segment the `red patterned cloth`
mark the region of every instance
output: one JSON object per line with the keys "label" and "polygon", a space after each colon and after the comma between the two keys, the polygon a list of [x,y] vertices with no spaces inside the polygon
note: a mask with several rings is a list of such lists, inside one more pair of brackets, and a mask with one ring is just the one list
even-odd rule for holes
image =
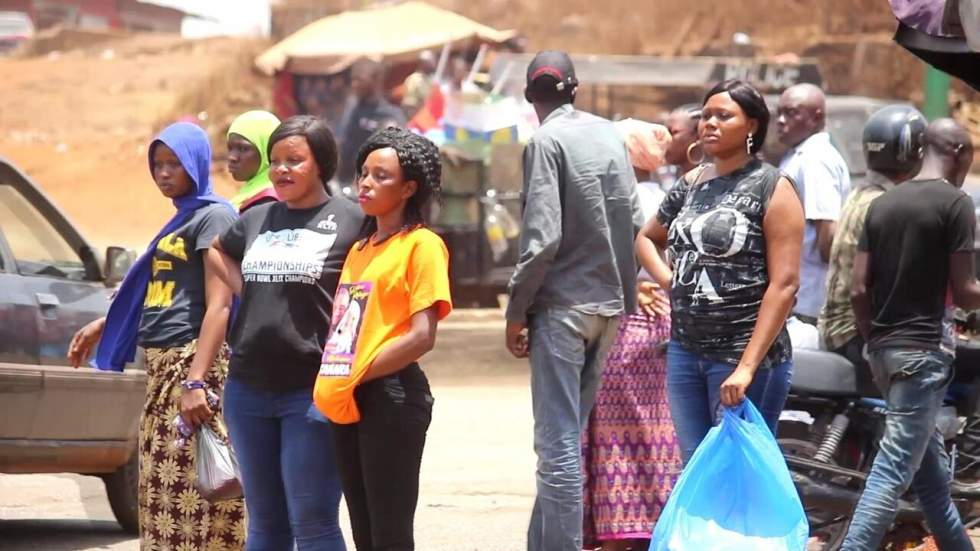
{"label": "red patterned cloth", "polygon": [[605,363],[601,384],[587,429],[583,435],[584,509],[584,544],[589,550],[608,540],[633,539],[649,539],[681,469],[681,457],[667,403],[665,345],[670,335],[670,316],[654,318],[644,313],[636,313],[624,319]]}

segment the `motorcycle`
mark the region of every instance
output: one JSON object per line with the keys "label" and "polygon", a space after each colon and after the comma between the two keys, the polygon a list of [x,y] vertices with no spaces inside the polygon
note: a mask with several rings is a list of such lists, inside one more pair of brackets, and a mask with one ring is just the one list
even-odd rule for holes
{"label": "motorcycle", "polygon": [[[780,418],[777,438],[810,522],[811,537],[822,541],[824,551],[840,550],[853,511],[861,494],[885,426],[886,406],[866,369],[859,370],[846,358],[829,352],[814,350],[795,350],[794,355],[794,374],[790,394]],[[980,525],[980,334],[980,321],[973,314],[957,316],[958,335],[954,377],[937,420],[950,458],[954,479],[950,487],[953,499],[968,529]],[[900,499],[896,520],[885,539],[884,549],[903,549],[920,542],[926,534],[924,518],[910,490]]]}

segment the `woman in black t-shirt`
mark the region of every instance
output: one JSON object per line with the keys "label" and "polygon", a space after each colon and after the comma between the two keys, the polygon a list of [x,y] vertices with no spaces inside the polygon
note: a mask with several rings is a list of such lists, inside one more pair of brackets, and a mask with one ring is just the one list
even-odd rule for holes
{"label": "woman in black t-shirt", "polygon": [[[718,405],[734,406],[748,396],[759,409],[773,432],[789,388],[791,376],[791,348],[784,324],[794,302],[799,280],[799,263],[804,221],[802,203],[791,181],[756,157],[764,142],[770,115],[762,96],[747,83],[726,80],[706,94],[699,126],[699,136],[703,149],[715,162],[690,172],[666,197],[657,216],[647,223],[637,240],[637,252],[643,266],[671,291],[672,313],[671,341],[668,347],[667,383],[670,408],[684,461],[688,460],[717,418]],[[658,248],[669,250],[672,274],[658,253]]]}
{"label": "woman in black t-shirt", "polygon": [[248,512],[247,546],[251,549],[292,549],[341,550],[345,548],[337,517],[341,491],[335,464],[331,427],[312,405],[312,392],[328,330],[333,300],[343,262],[360,233],[365,218],[357,206],[342,197],[331,198],[324,187],[337,167],[337,145],[326,123],[309,115],[287,119],[269,138],[270,175],[281,202],[255,206],[216,240],[209,261],[242,299],[231,335],[232,355],[225,395],[225,408],[230,437],[238,455]]}

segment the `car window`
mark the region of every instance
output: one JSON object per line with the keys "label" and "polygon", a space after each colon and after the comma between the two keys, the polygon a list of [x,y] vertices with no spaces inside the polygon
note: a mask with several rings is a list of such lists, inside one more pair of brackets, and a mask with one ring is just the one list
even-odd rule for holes
{"label": "car window", "polygon": [[85,278],[85,267],[80,257],[40,212],[20,193],[12,186],[0,183],[0,228],[11,250],[19,272],[23,275],[41,275],[81,280]]}

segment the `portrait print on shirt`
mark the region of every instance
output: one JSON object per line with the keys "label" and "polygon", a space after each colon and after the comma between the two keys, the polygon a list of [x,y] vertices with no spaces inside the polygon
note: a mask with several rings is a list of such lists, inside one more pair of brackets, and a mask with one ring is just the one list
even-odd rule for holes
{"label": "portrait print on shirt", "polygon": [[356,343],[359,336],[372,286],[370,282],[340,284],[335,298],[331,329],[324,350],[320,372],[320,376],[345,377],[350,376],[356,353]]}
{"label": "portrait print on shirt", "polygon": [[286,283],[297,282],[314,286],[320,278],[327,258],[337,238],[337,233],[326,234],[304,228],[263,232],[259,235],[246,251],[242,263],[242,275],[245,283]]}

